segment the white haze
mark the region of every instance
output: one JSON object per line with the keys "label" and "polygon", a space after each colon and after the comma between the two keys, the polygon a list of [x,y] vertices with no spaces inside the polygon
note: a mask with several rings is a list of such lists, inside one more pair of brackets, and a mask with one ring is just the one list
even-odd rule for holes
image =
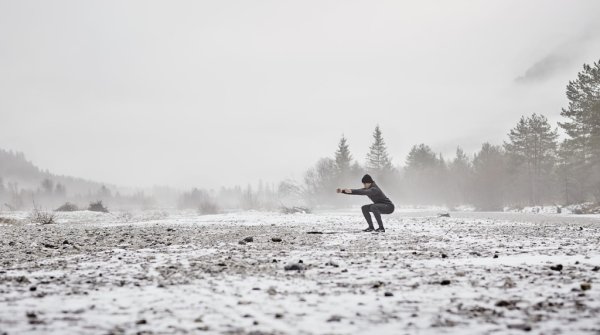
{"label": "white haze", "polygon": [[148,186],[157,184],[208,187],[297,178],[320,157],[332,155],[340,136],[345,133],[355,158],[363,162],[375,124],[380,124],[395,164],[402,164],[411,145],[423,142],[449,157],[458,145],[472,153],[485,141],[499,143],[522,114],[543,113],[555,122],[566,103],[565,86],[585,64],[600,60],[600,1],[140,1],[0,1],[0,148],[22,151],[39,166],[58,173],[124,185]]}

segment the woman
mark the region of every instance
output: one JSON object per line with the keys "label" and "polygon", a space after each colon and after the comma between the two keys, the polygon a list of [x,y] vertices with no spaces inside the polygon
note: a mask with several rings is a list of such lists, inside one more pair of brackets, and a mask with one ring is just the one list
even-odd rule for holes
{"label": "woman", "polygon": [[[370,175],[367,174],[363,176],[362,181],[364,188],[360,189],[337,189],[337,193],[341,193],[355,195],[367,195],[373,202],[373,204],[362,206],[362,211],[369,227],[362,231],[369,232],[373,231],[378,232],[385,232],[381,217],[381,214],[389,214],[393,213],[395,207],[389,198],[385,196],[385,195],[374,181]],[[374,229],[370,211],[374,214],[378,224],[378,229]]]}

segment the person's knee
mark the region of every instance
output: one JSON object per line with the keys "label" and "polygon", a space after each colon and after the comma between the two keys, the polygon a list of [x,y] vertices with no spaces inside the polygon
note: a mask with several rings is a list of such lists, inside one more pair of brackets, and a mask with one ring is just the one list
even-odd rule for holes
{"label": "person's knee", "polygon": [[371,206],[370,204],[369,210],[372,212],[376,213],[380,212],[378,207],[374,204],[372,204]]}
{"label": "person's knee", "polygon": [[367,212],[370,211],[371,205],[363,205],[361,208],[361,209],[363,212]]}

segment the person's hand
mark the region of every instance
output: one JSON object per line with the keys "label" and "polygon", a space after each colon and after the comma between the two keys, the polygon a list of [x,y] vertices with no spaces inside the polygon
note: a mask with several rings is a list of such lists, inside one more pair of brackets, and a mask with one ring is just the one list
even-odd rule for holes
{"label": "person's hand", "polygon": [[337,193],[341,193],[342,191],[342,189],[338,188],[336,190]]}

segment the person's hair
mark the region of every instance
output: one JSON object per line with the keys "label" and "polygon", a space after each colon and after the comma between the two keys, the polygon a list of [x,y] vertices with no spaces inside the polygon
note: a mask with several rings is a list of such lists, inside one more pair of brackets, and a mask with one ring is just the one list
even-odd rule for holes
{"label": "person's hair", "polygon": [[362,178],[362,183],[372,183],[374,182],[372,178],[369,174],[365,174]]}

